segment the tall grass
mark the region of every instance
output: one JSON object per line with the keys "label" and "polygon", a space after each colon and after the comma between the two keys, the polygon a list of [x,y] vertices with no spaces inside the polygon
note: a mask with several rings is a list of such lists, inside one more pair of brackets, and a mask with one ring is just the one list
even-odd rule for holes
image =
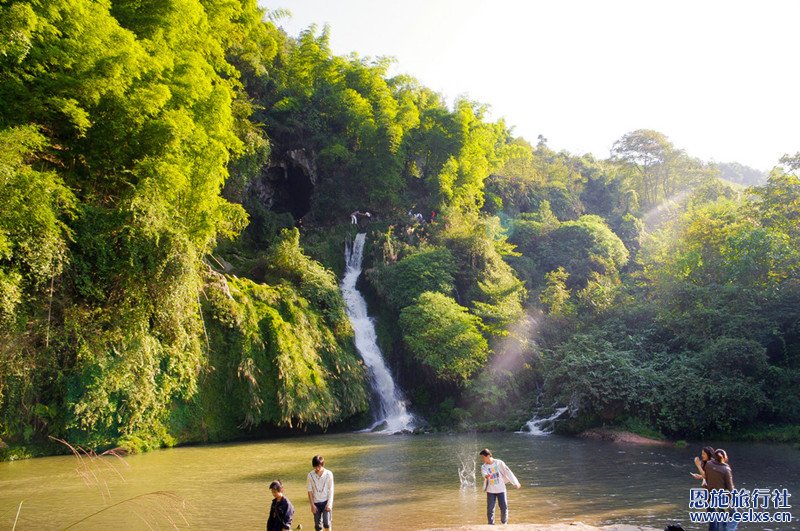
{"label": "tall grass", "polygon": [[[160,529],[165,525],[177,530],[179,526],[190,527],[185,513],[192,508],[184,498],[171,491],[158,491],[141,494],[113,503],[109,480],[126,481],[120,469],[131,466],[124,459],[123,451],[119,448],[108,450],[98,454],[94,450],[72,445],[66,440],[50,437],[54,441],[63,445],[71,451],[77,463],[76,472],[87,488],[96,489],[101,497],[105,507],[83,517],[67,525],[62,529],[71,529],[109,511],[120,508],[126,509],[131,515],[140,520],[150,529]],[[19,504],[12,531],[16,528],[24,501]]]}

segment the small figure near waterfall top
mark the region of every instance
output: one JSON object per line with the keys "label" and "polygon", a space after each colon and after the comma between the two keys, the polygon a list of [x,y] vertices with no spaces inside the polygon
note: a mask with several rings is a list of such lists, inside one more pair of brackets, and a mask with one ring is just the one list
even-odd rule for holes
{"label": "small figure near waterfall top", "polygon": [[350,214],[351,224],[356,225],[358,225],[359,220],[358,217],[361,216],[368,218],[366,219],[371,219],[371,215],[369,211],[361,213],[358,209]]}
{"label": "small figure near waterfall top", "polygon": [[414,213],[412,208],[410,209],[407,214],[413,221],[422,224],[426,223],[425,222],[424,216],[419,212]]}
{"label": "small figure near waterfall top", "polygon": [[487,494],[487,517],[489,525],[494,525],[495,504],[499,502],[501,513],[501,521],[504,525],[508,523],[508,511],[506,483],[511,482],[518,490],[522,486],[513,473],[503,461],[493,458],[491,450],[485,448],[479,453],[484,463],[481,467],[481,473],[484,478],[484,490]]}
{"label": "small figure near waterfall top", "polygon": [[312,465],[314,469],[308,474],[307,483],[308,498],[311,506],[311,510],[314,517],[314,527],[316,531],[327,530],[331,530],[332,520],[332,510],[334,494],[334,484],[333,473],[324,467],[325,460],[321,455],[317,455],[312,458]]}

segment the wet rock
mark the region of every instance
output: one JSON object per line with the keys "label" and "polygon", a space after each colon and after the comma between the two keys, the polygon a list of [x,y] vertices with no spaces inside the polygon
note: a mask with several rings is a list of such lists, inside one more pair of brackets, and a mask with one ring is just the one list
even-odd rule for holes
{"label": "wet rock", "polygon": [[374,433],[376,432],[385,431],[388,427],[388,423],[387,421],[383,421],[383,422],[377,425],[370,430],[370,431]]}

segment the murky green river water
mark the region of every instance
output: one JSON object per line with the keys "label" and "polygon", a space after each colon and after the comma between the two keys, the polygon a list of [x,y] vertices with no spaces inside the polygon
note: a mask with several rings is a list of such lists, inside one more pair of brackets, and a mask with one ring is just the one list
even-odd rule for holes
{"label": "murky green river water", "polygon": [[[304,484],[313,454],[323,454],[336,479],[333,527],[337,529],[381,530],[412,529],[485,522],[485,496],[478,487],[462,487],[459,471],[466,465],[466,476],[478,470],[477,451],[487,445],[514,470],[524,488],[510,491],[511,523],[581,521],[594,524],[637,523],[662,528],[668,521],[682,521],[688,530],[688,491],[698,483],[689,476],[696,448],[658,448],[620,445],[552,436],[536,437],[520,434],[488,434],[391,436],[371,434],[338,434],[245,443],[171,449],[118,459],[111,457],[82,463],[74,457],[55,457],[0,464],[0,528],[11,529],[20,508],[16,529],[60,529],[80,521],[73,529],[146,529],[150,528],[263,529],[271,497],[267,487],[272,478],[284,480],[286,493],[297,509],[295,521],[310,531],[313,527]],[[730,454],[737,488],[789,488],[794,506],[800,506],[800,451],[789,446],[730,443],[723,445]],[[744,525],[739,529],[800,529],[800,510],[792,507],[794,524]]]}

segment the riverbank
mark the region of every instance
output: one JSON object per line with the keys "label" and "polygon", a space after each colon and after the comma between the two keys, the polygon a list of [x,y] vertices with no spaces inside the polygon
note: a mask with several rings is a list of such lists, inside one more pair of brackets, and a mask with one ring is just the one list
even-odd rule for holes
{"label": "riverbank", "polygon": [[[759,426],[734,434],[716,434],[707,439],[728,442],[745,442],[790,444],[800,451],[800,425],[781,425],[777,426]],[[579,433],[565,433],[561,436],[622,444],[669,447],[686,445],[686,441],[673,441],[642,435],[626,429],[602,428],[592,428]],[[8,444],[0,438],[0,462],[60,455],[68,455],[72,452],[62,444],[51,441],[25,444]],[[325,433],[311,430],[304,432],[283,428],[273,428],[272,431],[264,431],[261,435],[211,442],[185,442],[176,444],[177,447],[191,446],[198,447],[222,444],[264,442],[280,439],[288,439]],[[445,430],[433,428],[419,428],[402,433],[406,435],[460,435],[474,433],[512,433],[508,430],[496,429],[477,430],[473,429],[457,430]],[[327,433],[344,433],[357,432],[355,425],[341,425],[330,428]],[[93,448],[99,453],[108,448]]]}
{"label": "riverbank", "polygon": [[632,432],[602,428],[595,428],[580,433],[578,437],[586,439],[610,442],[621,444],[630,444],[654,446],[672,446],[675,444],[669,441],[651,438],[636,434]]}
{"label": "riverbank", "polygon": [[[607,531],[661,531],[655,528],[621,524],[599,527],[588,525],[581,522],[572,522],[574,523],[546,524],[514,524],[506,525],[501,528],[505,531]],[[488,531],[497,529],[497,526],[485,525],[471,525],[467,526],[442,528],[431,528],[424,531]]]}

